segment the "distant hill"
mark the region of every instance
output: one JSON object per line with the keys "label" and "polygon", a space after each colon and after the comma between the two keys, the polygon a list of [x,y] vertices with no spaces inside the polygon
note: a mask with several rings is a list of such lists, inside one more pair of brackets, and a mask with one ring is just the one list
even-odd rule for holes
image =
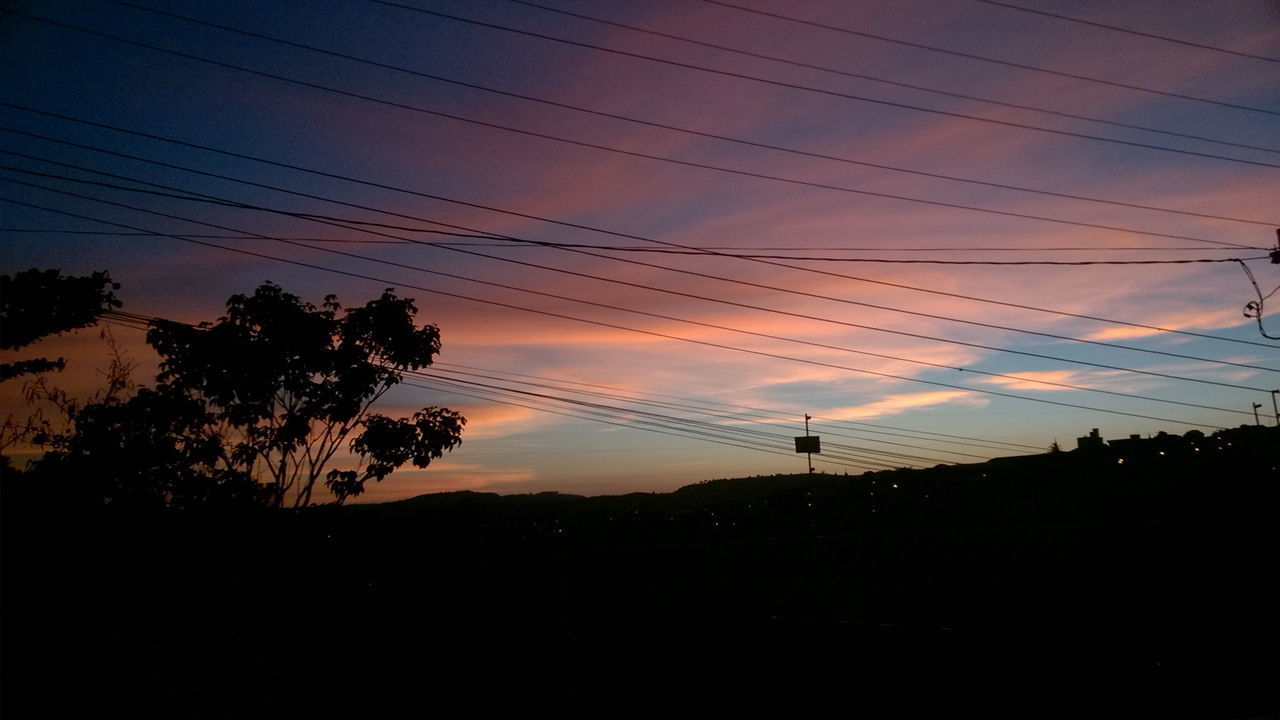
{"label": "distant hill", "polygon": [[1275,715],[1280,661],[1280,569],[1280,429],[1245,427],[1208,435],[1171,435],[982,463],[845,475],[783,475],[707,481],[671,492],[592,497],[561,494],[442,493],[382,504],[243,514],[27,513],[4,504],[4,711],[14,718],[39,707],[45,716],[226,717],[415,717],[447,706],[466,716],[647,717],[1161,717],[1227,720]]}
{"label": "distant hill", "polygon": [[595,541],[653,538],[686,539],[731,536],[853,532],[944,527],[1147,521],[1184,512],[1206,513],[1238,500],[1240,494],[1270,497],[1280,480],[1280,428],[1245,426],[1206,436],[1194,431],[1183,436],[1162,433],[1147,439],[1128,439],[1076,450],[996,459],[980,463],[870,472],[859,475],[809,474],[774,475],[704,481],[670,492],[588,497],[550,492],[508,495],[468,491],[425,495],[390,503],[346,507],[339,510],[357,524],[368,519],[384,531],[402,522],[442,540],[565,539],[588,537]]}

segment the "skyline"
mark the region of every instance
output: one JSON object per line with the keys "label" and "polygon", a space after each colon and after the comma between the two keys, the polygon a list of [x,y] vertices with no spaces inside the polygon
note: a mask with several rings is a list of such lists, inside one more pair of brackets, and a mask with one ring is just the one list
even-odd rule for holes
{"label": "skyline", "polygon": [[[1280,225],[1280,61],[1272,57],[1280,42],[1280,10],[1271,3],[1019,3],[1104,24],[1092,26],[975,0],[900,3],[631,3],[527,2],[351,2],[199,5],[97,1],[12,4],[0,18],[5,271],[54,266],[71,275],[110,270],[126,312],[192,322],[220,317],[226,299],[269,280],[317,305],[330,292],[352,307],[393,286],[442,331],[443,350],[431,379],[395,389],[383,412],[444,404],[469,418],[462,446],[424,471],[400,470],[360,499],[372,502],[449,489],[598,494],[669,489],[708,478],[804,471],[789,445],[808,412],[823,442],[858,446],[813,458],[819,471],[850,472],[1037,452],[1100,428],[1105,438],[1252,424],[1254,402],[1270,411],[1277,375],[1274,310],[1253,321],[1241,309],[1280,283],[1269,257]],[[52,382],[80,394],[91,392],[106,349],[94,328],[32,348],[73,360]],[[520,406],[580,414],[588,408],[525,394],[484,401],[494,390],[465,381],[565,397],[573,388],[654,402],[598,423]],[[112,329],[147,384],[157,362],[134,328]],[[717,444],[688,428],[753,446],[740,429],[769,430],[772,453]],[[771,428],[690,409],[790,416]],[[973,265],[969,263],[1137,261],[1197,261],[1138,265]],[[578,401],[619,406],[621,399],[574,394]],[[15,413],[17,388],[4,387],[0,399]],[[1192,47],[1125,29],[1222,48]]]}

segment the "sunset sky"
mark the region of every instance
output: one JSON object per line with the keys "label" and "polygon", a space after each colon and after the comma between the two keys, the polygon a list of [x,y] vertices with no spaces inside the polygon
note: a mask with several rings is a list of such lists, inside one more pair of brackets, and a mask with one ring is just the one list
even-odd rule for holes
{"label": "sunset sky", "polygon": [[[373,502],[444,490],[602,494],[668,490],[703,479],[806,470],[791,444],[808,415],[824,446],[817,470],[856,473],[1039,452],[1099,428],[1104,437],[1224,428],[1273,419],[1272,390],[1280,388],[1277,347],[1243,309],[1280,286],[1280,266],[1268,261],[1280,222],[1280,6],[1272,0],[1173,1],[947,0],[784,2],[773,0],[396,0],[220,1],[8,0],[0,5],[0,269],[110,270],[127,312],[193,322],[217,319],[227,298],[269,280],[317,304],[329,293],[358,306],[389,287],[417,300],[420,320],[440,326],[444,348],[428,378],[414,378],[384,399],[387,414],[444,404],[469,418],[462,446],[425,471],[401,470],[362,497]],[[85,398],[100,384],[107,346],[94,327],[28,349],[72,359],[55,382]],[[149,384],[158,362],[135,327],[110,328]],[[1280,337],[1279,294],[1264,303],[1262,330]],[[4,414],[22,412],[18,382],[0,391]]]}

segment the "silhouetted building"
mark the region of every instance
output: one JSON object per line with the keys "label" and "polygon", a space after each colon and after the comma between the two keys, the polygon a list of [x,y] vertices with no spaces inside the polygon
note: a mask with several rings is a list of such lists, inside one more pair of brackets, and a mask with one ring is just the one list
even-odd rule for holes
{"label": "silhouetted building", "polygon": [[1119,439],[1110,441],[1107,443],[1110,447],[1119,451],[1128,452],[1134,451],[1142,444],[1143,440],[1139,434],[1132,434],[1126,439]]}
{"label": "silhouetted building", "polygon": [[1080,437],[1077,438],[1077,449],[1102,449],[1105,445],[1105,441],[1101,438],[1098,428],[1093,428],[1088,436]]}

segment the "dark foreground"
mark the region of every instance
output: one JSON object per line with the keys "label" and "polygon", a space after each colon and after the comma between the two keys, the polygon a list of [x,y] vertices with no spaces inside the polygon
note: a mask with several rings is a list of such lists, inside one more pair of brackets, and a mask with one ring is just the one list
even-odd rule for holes
{"label": "dark foreground", "polygon": [[1275,680],[1280,677],[1280,443],[1275,432],[1248,431],[1230,446],[1133,451],[1120,466],[1114,453],[1067,453],[963,467],[851,477],[772,478],[708,483],[670,494],[587,499],[554,495],[510,497],[459,493],[392,504],[290,514],[192,515],[51,511],[9,494],[4,513],[3,698],[5,717],[534,716],[576,717],[765,715],[779,717],[1140,717],[1251,718],[1280,713]]}

